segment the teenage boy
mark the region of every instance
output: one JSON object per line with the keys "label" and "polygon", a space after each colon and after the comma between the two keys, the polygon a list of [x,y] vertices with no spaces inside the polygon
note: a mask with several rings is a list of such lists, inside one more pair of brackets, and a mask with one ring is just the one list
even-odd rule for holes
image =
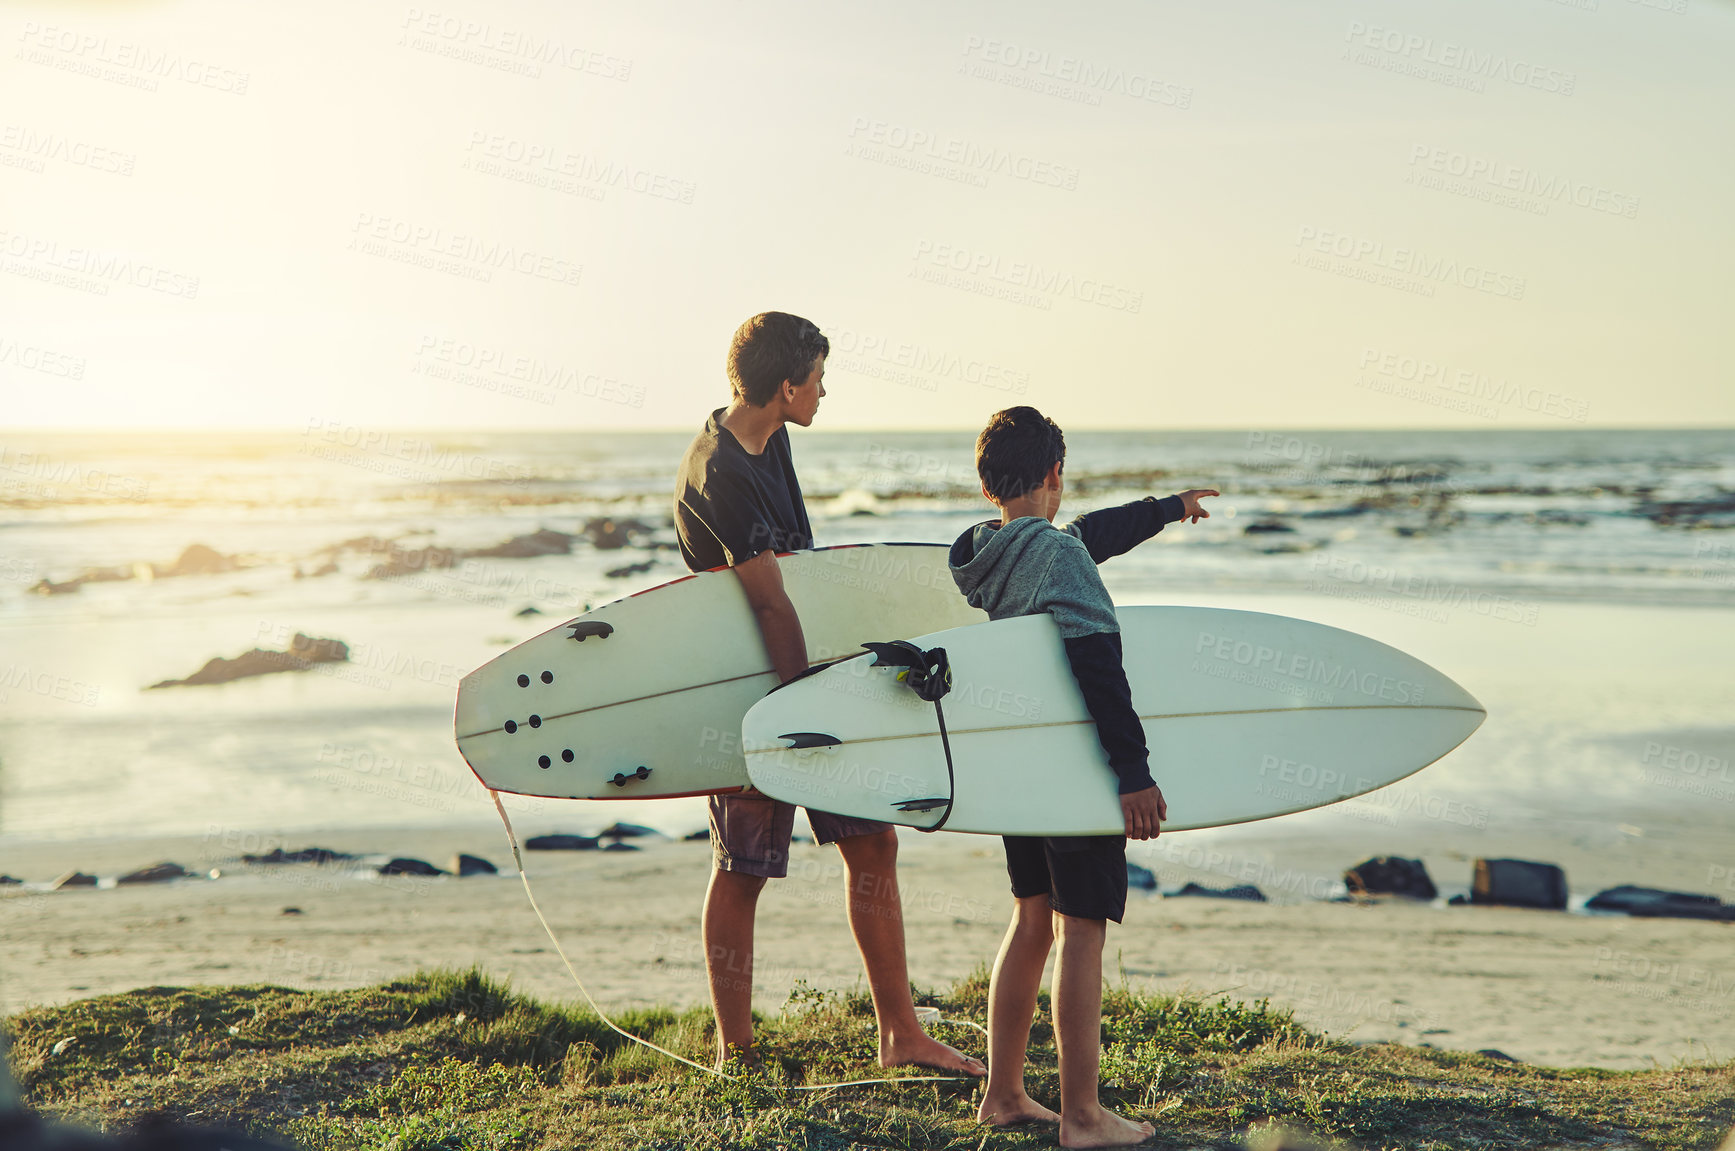
{"label": "teenage boy", "polygon": [[[1055,617],[1071,667],[1118,783],[1126,835],[1078,837],[1003,837],[1015,908],[991,975],[989,999],[989,1079],[978,1118],[993,1125],[1058,1120],[1063,1147],[1106,1147],[1138,1144],[1153,1134],[1152,1124],[1132,1122],[1101,1106],[1098,1095],[1101,1013],[1101,961],[1108,920],[1121,921],[1127,893],[1125,838],[1155,838],[1168,811],[1149,771],[1142,727],[1131,701],[1114,607],[1096,565],[1129,550],[1177,520],[1209,518],[1198,500],[1220,493],[1200,488],[1158,500],[1153,497],[1079,516],[1061,530],[1052,525],[1063,494],[1064,437],[1057,425],[1030,406],[996,412],[978,438],[975,457],[984,495],[1000,510],[1000,518],[968,528],[951,546],[951,572],[970,602],[997,619],[1046,611]],[[1061,1114],[1034,1101],[1023,1087],[1025,1056],[1043,970],[1056,934],[1060,941],[1053,986],[1054,1029],[1060,1070]]]}
{"label": "teenage boy", "polygon": [[[792,460],[787,423],[810,427],[825,391],[822,380],[829,342],[813,323],[797,316],[767,311],[744,322],[734,335],[727,359],[733,402],[715,411],[685,453],[676,482],[674,513],[682,557],[693,572],[728,567],[739,577],[777,677],[786,682],[809,668],[802,627],[782,583],[775,553],[812,547],[812,532]],[[703,905],[702,933],[721,1064],[733,1055],[752,1060],[751,992],[756,904],[766,879],[785,877],[795,808],[752,791],[709,799],[714,868]],[[808,811],[816,842],[837,844],[844,863],[849,923],[864,963],[875,1008],[881,1066],[912,1064],[981,1076],[983,1064],[928,1036],[917,1021],[907,971],[901,902],[896,879],[897,835],[889,824]]]}

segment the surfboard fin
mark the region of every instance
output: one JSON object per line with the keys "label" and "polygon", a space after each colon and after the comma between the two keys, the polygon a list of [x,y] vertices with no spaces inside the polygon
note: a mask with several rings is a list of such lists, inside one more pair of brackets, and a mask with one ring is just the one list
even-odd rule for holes
{"label": "surfboard fin", "polygon": [[903,801],[893,805],[897,810],[905,812],[924,812],[948,806],[952,801],[945,798],[928,798]]}
{"label": "surfboard fin", "polygon": [[842,741],[836,737],[825,733],[807,732],[783,733],[779,738],[789,740],[789,749],[797,749],[831,746],[839,746]]}
{"label": "surfboard fin", "polygon": [[615,628],[607,622],[594,620],[566,625],[572,628],[571,638],[582,643],[587,637],[594,636],[601,638],[606,638],[612,634]]}

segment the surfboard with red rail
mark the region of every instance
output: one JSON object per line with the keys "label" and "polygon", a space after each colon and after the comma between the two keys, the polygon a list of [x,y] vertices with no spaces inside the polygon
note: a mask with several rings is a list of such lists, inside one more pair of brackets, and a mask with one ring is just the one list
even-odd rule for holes
{"label": "surfboard with red rail", "polygon": [[[453,720],[459,751],[484,785],[499,791],[558,798],[611,799],[668,798],[738,791],[749,784],[740,741],[742,716],[778,682],[738,577],[727,568],[690,575],[598,607],[505,652],[462,679]],[[944,544],[890,543],[850,545],[779,554],[778,562],[784,585],[801,622],[810,666],[856,654],[861,642],[891,635],[917,635],[985,621],[987,614],[969,606],[951,578]]]}

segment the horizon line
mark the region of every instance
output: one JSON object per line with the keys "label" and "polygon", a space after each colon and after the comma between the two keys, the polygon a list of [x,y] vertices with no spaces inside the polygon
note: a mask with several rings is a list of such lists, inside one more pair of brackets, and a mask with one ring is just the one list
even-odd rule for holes
{"label": "horizon line", "polygon": [[[1500,426],[1476,425],[1331,425],[1327,424],[1176,426],[1073,426],[1076,433],[1234,433],[1264,430],[1290,432],[1468,432],[1699,431],[1735,431],[1735,424],[1628,423],[1624,424],[1584,423],[1569,426],[1534,424]],[[306,434],[312,425],[230,426],[162,426],[136,427],[73,425],[39,425],[0,428],[0,437],[15,435],[71,435],[225,434],[284,435]],[[340,425],[362,429],[431,434],[553,435],[567,433],[593,435],[632,434],[658,435],[694,433],[692,426],[603,427],[595,428],[482,427],[455,425],[426,426],[348,423]],[[825,435],[953,433],[976,434],[981,428],[964,426],[923,427],[862,426],[798,429],[804,434]]]}

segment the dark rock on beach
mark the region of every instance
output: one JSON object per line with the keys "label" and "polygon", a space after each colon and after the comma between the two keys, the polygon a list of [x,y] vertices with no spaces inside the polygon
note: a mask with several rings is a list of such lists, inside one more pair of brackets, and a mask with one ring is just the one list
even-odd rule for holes
{"label": "dark rock on beach", "polygon": [[406,550],[394,544],[384,562],[375,565],[364,575],[366,579],[383,579],[425,571],[449,569],[464,554],[457,549],[431,546]]}
{"label": "dark rock on beach", "polygon": [[654,532],[653,526],[633,518],[593,517],[587,521],[583,529],[583,534],[596,550],[617,550],[631,545]]}
{"label": "dark rock on beach", "polygon": [[498,874],[498,869],[488,860],[464,853],[460,853],[455,856],[451,870],[455,874],[461,877],[477,875],[491,875]]}
{"label": "dark rock on beach", "polygon": [[216,574],[235,570],[241,566],[234,557],[226,556],[203,544],[193,544],[186,548],[172,565],[151,565],[154,577],[161,578],[201,574]]}
{"label": "dark rock on beach", "polygon": [[597,838],[570,834],[550,834],[528,838],[525,842],[525,847],[529,850],[596,850],[600,844]]}
{"label": "dark rock on beach", "polygon": [[131,580],[143,576],[160,579],[203,574],[215,574],[237,570],[243,566],[235,557],[226,556],[204,544],[192,544],[171,564],[150,563],[128,564],[88,569],[69,580],[57,582],[42,578],[31,590],[40,594],[55,595],[75,592],[86,583],[117,582]]}
{"label": "dark rock on beach", "polygon": [[606,838],[619,839],[652,836],[661,836],[661,833],[652,828],[635,824],[616,822],[598,833],[598,838]]}
{"label": "dark rock on beach", "polygon": [[1246,525],[1243,530],[1244,535],[1268,534],[1273,533],[1291,533],[1295,531],[1293,527],[1279,520],[1271,519],[1264,519]]}
{"label": "dark rock on beach", "polygon": [[1479,859],[1475,860],[1470,903],[1478,905],[1500,905],[1564,911],[1567,903],[1567,885],[1563,870],[1557,865],[1510,859]]}
{"label": "dark rock on beach", "polygon": [[124,885],[163,882],[174,879],[190,877],[192,874],[175,862],[164,862],[133,871],[121,876],[117,879],[117,884]]}
{"label": "dark rock on beach", "polygon": [[1623,885],[1600,892],[1585,904],[1587,910],[1621,912],[1638,917],[1668,917],[1735,921],[1735,905],[1725,905],[1717,896],[1667,891],[1628,885]]}
{"label": "dark rock on beach", "polygon": [[20,884],[24,881],[10,875],[0,874],[0,886],[15,885]]}
{"label": "dark rock on beach", "polygon": [[654,559],[636,563],[630,564],[608,570],[604,573],[606,578],[617,579],[645,573],[651,571],[656,565],[656,561]]}
{"label": "dark rock on beach", "polygon": [[1222,889],[1215,889],[1188,882],[1181,889],[1166,894],[1166,898],[1187,897],[1204,897],[1266,902],[1266,898],[1256,886],[1248,884],[1238,885]]}
{"label": "dark rock on beach", "polygon": [[527,605],[513,614],[518,617],[528,617],[543,614],[540,609],[532,605]]}
{"label": "dark rock on beach", "polygon": [[533,558],[551,555],[570,555],[575,536],[564,532],[544,528],[527,535],[517,536],[489,548],[465,551],[465,556],[491,558]]}
{"label": "dark rock on beach", "polygon": [[1393,895],[1422,900],[1433,900],[1438,893],[1422,862],[1418,860],[1387,856],[1372,858],[1345,872],[1344,881],[1352,895]]}
{"label": "dark rock on beach", "polygon": [[1693,529],[1724,529],[1735,528],[1735,493],[1721,492],[1717,495],[1694,500],[1641,501],[1634,509],[1637,514],[1650,519],[1659,526]]}
{"label": "dark rock on beach", "polygon": [[638,851],[642,850],[638,845],[616,840],[607,844],[602,850],[614,852],[625,851]]}
{"label": "dark rock on beach", "polygon": [[1157,890],[1157,880],[1155,875],[1151,870],[1128,860],[1127,865],[1128,882],[1129,888],[1133,888],[1151,891]]}
{"label": "dark rock on beach", "polygon": [[418,859],[401,857],[392,859],[378,868],[378,875],[440,876],[448,873],[424,861]]}
{"label": "dark rock on beach", "polygon": [[349,647],[340,640],[311,637],[298,632],[293,636],[289,651],[277,651],[255,648],[233,659],[215,657],[187,679],[166,680],[150,685],[150,690],[178,686],[200,686],[224,683],[238,679],[289,671],[303,671],[316,664],[348,661]]}
{"label": "dark rock on beach", "polygon": [[98,881],[95,876],[76,871],[65,874],[55,880],[52,885],[52,889],[59,890],[70,888],[95,887]]}
{"label": "dark rock on beach", "polygon": [[710,837],[710,833],[708,829],[703,829],[691,832],[681,838],[685,841],[708,841]]}
{"label": "dark rock on beach", "polygon": [[309,847],[286,853],[282,848],[274,848],[270,852],[256,855],[246,854],[241,857],[244,863],[253,864],[269,864],[312,863],[322,865],[337,861],[350,860],[356,858],[353,854],[318,847]]}

